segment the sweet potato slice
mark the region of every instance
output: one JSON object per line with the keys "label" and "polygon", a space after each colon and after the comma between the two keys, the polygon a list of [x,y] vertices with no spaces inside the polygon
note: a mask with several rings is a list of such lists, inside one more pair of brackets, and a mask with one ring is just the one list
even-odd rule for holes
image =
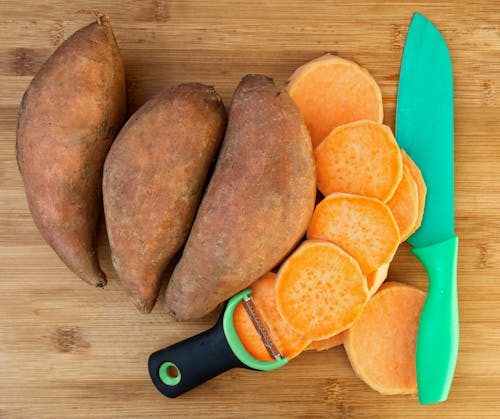
{"label": "sweet potato slice", "polygon": [[329,338],[321,340],[314,340],[307,346],[306,350],[311,351],[309,350],[321,351],[329,349],[343,344],[343,337],[344,331]]}
{"label": "sweet potato slice", "polygon": [[373,197],[385,202],[392,196],[402,177],[402,160],[400,151],[395,139],[389,127],[372,121],[360,121],[343,125],[333,130],[321,144],[314,151],[317,168],[317,178],[318,188],[324,196],[336,192],[350,193]]}
{"label": "sweet potato slice", "polygon": [[422,222],[424,212],[426,196],[427,188],[424,179],[420,170],[417,166],[404,150],[401,150],[402,159],[403,163],[409,170],[413,179],[416,183],[417,187],[418,199],[418,215],[417,220],[412,230],[409,235],[413,234],[420,226]]}
{"label": "sweet potato slice", "polygon": [[[259,311],[270,330],[274,342],[285,357],[292,359],[301,353],[311,340],[296,332],[288,326],[279,313],[276,304],[276,293],[275,280],[276,274],[272,273],[268,273],[251,285],[252,293],[252,297]],[[236,330],[241,342],[250,354],[257,359],[264,360],[273,360],[264,345],[244,306],[241,302],[237,307],[234,313],[233,320]]]}
{"label": "sweet potato slice", "polygon": [[385,263],[375,270],[371,272],[366,275],[367,281],[367,285],[371,296],[375,294],[383,283],[387,277],[390,263]]}
{"label": "sweet potato slice", "polygon": [[407,166],[403,164],[403,175],[399,184],[390,200],[386,204],[391,210],[397,222],[400,232],[400,241],[403,242],[411,235],[417,222],[419,212],[418,207],[418,197],[417,184],[413,179]]}
{"label": "sweet potato slice", "polygon": [[389,208],[379,200],[363,196],[340,193],[336,193],[328,196],[316,207],[307,232],[307,238],[326,240],[336,244],[356,259],[360,266],[363,273],[367,274],[377,269],[382,265],[391,261],[399,244],[399,230],[396,222]]}
{"label": "sweet potato slice", "polygon": [[311,135],[313,146],[316,147],[329,133],[332,129],[343,124],[359,120],[368,119],[381,123],[383,119],[383,104],[380,88],[367,70],[353,62],[330,54],[326,54],[298,68],[289,79],[288,87],[289,93],[301,111]]}
{"label": "sweet potato slice", "polygon": [[353,326],[345,334],[344,345],[352,367],[358,376],[369,386],[382,394],[412,394],[417,392],[415,361],[416,351],[416,341],[420,316],[425,299],[425,293],[419,289],[397,282],[388,282],[372,297]]}
{"label": "sweet potato slice", "polygon": [[280,314],[291,327],[299,333],[313,340],[325,339],[341,332],[349,327],[355,320],[368,300],[368,291],[365,279],[356,260],[341,248],[332,243],[320,241],[305,241],[280,267],[276,281],[277,303]]}

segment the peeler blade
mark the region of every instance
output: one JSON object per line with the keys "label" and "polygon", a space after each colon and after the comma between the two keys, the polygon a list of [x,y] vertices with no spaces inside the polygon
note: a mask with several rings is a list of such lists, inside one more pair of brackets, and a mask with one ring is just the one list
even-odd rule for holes
{"label": "peeler blade", "polygon": [[268,352],[272,358],[277,359],[282,359],[283,355],[276,344],[269,327],[265,321],[253,299],[251,295],[249,295],[242,300],[242,302],[246,311],[250,318],[263,343]]}

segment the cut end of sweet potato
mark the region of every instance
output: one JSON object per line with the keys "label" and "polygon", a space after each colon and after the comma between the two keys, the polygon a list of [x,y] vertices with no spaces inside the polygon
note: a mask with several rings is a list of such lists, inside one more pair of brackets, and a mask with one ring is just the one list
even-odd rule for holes
{"label": "cut end of sweet potato", "polygon": [[416,341],[420,316],[425,299],[425,293],[419,289],[397,282],[388,282],[372,297],[353,326],[345,334],[344,345],[352,367],[358,376],[373,389],[383,394],[413,394],[417,392],[416,371]]}
{"label": "cut end of sweet potato", "polygon": [[418,199],[418,213],[417,220],[412,230],[409,235],[413,234],[420,226],[422,222],[424,212],[426,197],[427,188],[424,179],[420,170],[417,166],[404,150],[401,150],[402,159],[403,163],[408,169],[412,177],[415,182],[417,187]]}
{"label": "cut end of sweet potato", "polygon": [[381,91],[375,80],[366,69],[351,61],[330,54],[326,54],[309,62],[297,69],[289,79],[288,86],[289,93],[301,111],[310,133],[314,148],[336,127],[351,122],[366,119],[381,123],[383,119],[383,105]]}
{"label": "cut end of sweet potato", "polygon": [[[271,337],[284,357],[292,359],[299,355],[310,342],[311,340],[291,329],[279,314],[276,303],[276,293],[275,280],[276,274],[272,273],[268,273],[251,285],[253,300],[270,331]],[[263,343],[243,304],[241,302],[236,308],[234,313],[233,320],[238,336],[243,345],[254,358],[261,360],[273,360]]]}
{"label": "cut end of sweet potato", "polygon": [[279,313],[292,328],[299,333],[313,340],[325,339],[341,332],[349,327],[360,313],[368,298],[368,291],[365,279],[356,260],[339,247],[329,242],[317,241],[305,241],[284,263],[279,270],[276,283],[277,302]]}
{"label": "cut end of sweet potato", "polygon": [[409,169],[405,163],[403,166],[403,175],[393,195],[387,204],[394,216],[398,225],[400,232],[400,241],[403,242],[415,231],[415,226],[417,222],[419,213],[417,184],[413,179]]}
{"label": "cut end of sweet potato", "polygon": [[336,193],[328,196],[316,207],[307,232],[307,239],[313,239],[326,240],[334,243],[355,258],[359,264],[363,273],[367,274],[377,269],[382,265],[391,261],[399,244],[399,228],[389,208],[379,200],[364,196],[340,193]]}
{"label": "cut end of sweet potato", "polygon": [[306,349],[308,352],[313,350],[318,351],[323,351],[343,344],[344,336],[345,331],[335,335],[329,338],[322,340],[316,340],[311,342]]}
{"label": "cut end of sweet potato", "polygon": [[390,128],[384,125],[371,121],[359,121],[336,127],[314,151],[317,170],[317,180],[318,188],[325,196],[335,192],[352,193],[376,198],[384,202],[390,199],[401,180],[402,174],[402,160],[399,148]]}

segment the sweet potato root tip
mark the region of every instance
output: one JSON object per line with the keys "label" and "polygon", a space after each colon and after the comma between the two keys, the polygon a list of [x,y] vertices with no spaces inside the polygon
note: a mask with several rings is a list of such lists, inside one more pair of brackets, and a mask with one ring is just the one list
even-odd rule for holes
{"label": "sweet potato root tip", "polygon": [[366,281],[356,260],[339,247],[329,242],[315,241],[305,241],[284,263],[279,270],[276,283],[276,290],[278,310],[287,323],[297,332],[313,340],[325,339],[341,332],[349,327],[355,320],[368,300],[368,292]]}
{"label": "sweet potato root tip", "polygon": [[288,88],[290,95],[301,111],[311,135],[313,146],[318,146],[331,130],[338,126],[355,121],[366,119],[381,123],[383,119],[383,105],[381,92],[379,87],[368,71],[353,62],[330,54],[326,54],[299,67],[289,79]]}
{"label": "sweet potato root tip", "polygon": [[318,188],[325,196],[335,192],[352,193],[376,198],[384,202],[390,199],[400,182],[402,175],[402,160],[400,151],[395,139],[389,127],[372,121],[359,121],[336,127],[314,151],[317,169],[317,176]]}
{"label": "sweet potato root tip", "polygon": [[416,373],[415,369],[416,341],[420,316],[425,299],[425,293],[413,287],[395,282],[386,282],[370,300],[355,323],[345,334],[344,345],[351,364],[357,375],[368,385],[382,394],[412,394],[417,392]]}
{"label": "sweet potato root tip", "polygon": [[364,196],[340,193],[335,193],[328,196],[316,207],[307,232],[307,239],[315,239],[326,240],[336,244],[356,259],[360,266],[363,273],[367,274],[377,269],[382,265],[391,261],[399,244],[399,228],[389,208],[379,200]]}
{"label": "sweet potato root tip", "polygon": [[96,17],[96,21],[98,25],[105,24],[109,24],[110,20],[108,16],[100,11],[87,9],[82,9],[78,11],[78,13],[83,14],[92,14]]}

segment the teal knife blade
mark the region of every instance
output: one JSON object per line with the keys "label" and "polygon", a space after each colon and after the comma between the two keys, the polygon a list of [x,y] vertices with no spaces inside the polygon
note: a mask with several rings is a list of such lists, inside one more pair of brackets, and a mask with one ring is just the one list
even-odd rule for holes
{"label": "teal knife blade", "polygon": [[420,260],[427,270],[429,281],[428,295],[421,316],[417,341],[417,382],[420,402],[424,404],[439,402],[447,399],[454,373],[458,349],[458,312],[456,274],[458,240],[454,231],[454,149],[453,82],[451,59],[446,42],[434,25],[423,15],[416,13],[411,22],[404,49],[399,80],[396,119],[396,138],[401,148],[405,150],[420,168],[427,186],[427,195],[422,225],[408,240],[414,247],[412,251]]}

